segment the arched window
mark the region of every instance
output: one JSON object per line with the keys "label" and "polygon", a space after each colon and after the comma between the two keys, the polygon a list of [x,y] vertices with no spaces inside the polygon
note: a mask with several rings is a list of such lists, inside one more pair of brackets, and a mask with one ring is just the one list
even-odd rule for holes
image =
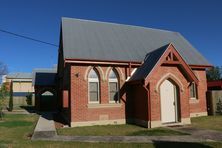
{"label": "arched window", "polygon": [[117,76],[115,71],[112,69],[109,74],[109,101],[111,102],[115,102],[119,101],[119,84]]}
{"label": "arched window", "polygon": [[99,103],[99,78],[97,73],[95,69],[91,69],[88,76],[89,88],[88,86],[89,90],[89,102],[92,103]]}

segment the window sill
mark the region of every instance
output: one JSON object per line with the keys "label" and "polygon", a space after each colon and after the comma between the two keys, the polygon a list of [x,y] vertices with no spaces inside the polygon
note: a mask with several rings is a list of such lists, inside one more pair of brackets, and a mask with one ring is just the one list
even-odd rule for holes
{"label": "window sill", "polygon": [[87,107],[90,108],[107,108],[120,107],[123,105],[119,103],[111,103],[109,104],[87,104]]}
{"label": "window sill", "polygon": [[120,104],[120,102],[119,101],[115,102],[117,101],[109,101],[109,104]]}
{"label": "window sill", "polygon": [[190,98],[189,103],[199,103],[199,100],[196,98]]}

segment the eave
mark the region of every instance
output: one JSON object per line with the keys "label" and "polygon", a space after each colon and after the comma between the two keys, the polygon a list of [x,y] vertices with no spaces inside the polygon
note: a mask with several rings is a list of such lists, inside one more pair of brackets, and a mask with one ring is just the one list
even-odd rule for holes
{"label": "eave", "polygon": [[136,66],[141,66],[142,63],[141,62],[131,61],[115,61],[103,60],[87,59],[65,59],[65,61],[64,59],[65,63],[69,63],[84,64],[91,64],[106,65],[114,65],[129,66],[127,65]]}
{"label": "eave", "polygon": [[190,66],[189,64],[190,68],[195,69],[204,69],[213,67],[213,65],[196,65],[190,64]]}

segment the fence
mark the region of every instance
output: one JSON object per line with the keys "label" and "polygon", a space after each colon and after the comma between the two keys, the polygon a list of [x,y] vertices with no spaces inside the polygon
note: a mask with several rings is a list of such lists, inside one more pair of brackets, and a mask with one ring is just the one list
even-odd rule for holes
{"label": "fence", "polygon": [[208,91],[207,94],[207,103],[208,115],[222,115],[222,90],[211,90],[213,91]]}

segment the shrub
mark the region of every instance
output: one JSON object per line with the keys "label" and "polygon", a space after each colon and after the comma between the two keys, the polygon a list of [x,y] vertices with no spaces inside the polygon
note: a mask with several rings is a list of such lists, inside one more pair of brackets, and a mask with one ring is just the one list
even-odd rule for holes
{"label": "shrub", "polygon": [[9,102],[9,106],[8,111],[12,111],[13,109],[13,97],[14,96],[10,95]]}
{"label": "shrub", "polygon": [[220,114],[221,116],[222,114],[222,102],[220,98],[219,98],[217,103],[216,106],[216,113]]}
{"label": "shrub", "polygon": [[26,101],[28,105],[32,105],[32,93],[28,93],[26,96]]}

